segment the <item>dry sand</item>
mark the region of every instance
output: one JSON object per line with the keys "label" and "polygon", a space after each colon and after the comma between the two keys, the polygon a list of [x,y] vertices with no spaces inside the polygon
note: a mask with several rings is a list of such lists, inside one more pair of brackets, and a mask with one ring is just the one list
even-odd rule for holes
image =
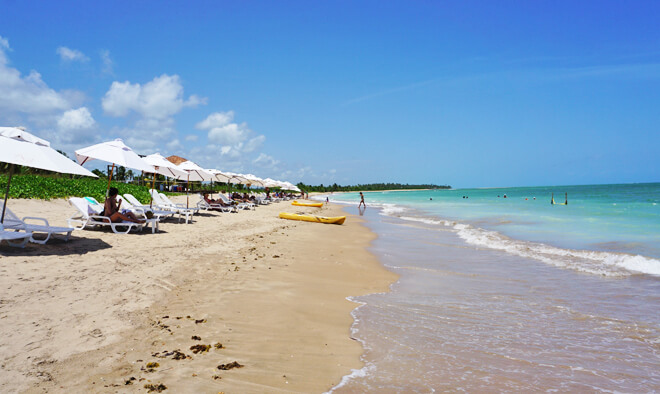
{"label": "dry sand", "polygon": [[[57,238],[44,245],[30,244],[23,250],[0,244],[0,392],[145,392],[145,384],[164,384],[169,392],[232,393],[261,392],[322,392],[336,385],[351,369],[360,367],[361,345],[350,338],[351,312],[356,306],[345,297],[383,291],[396,279],[365,249],[375,236],[352,215],[342,226],[280,220],[277,215],[280,211],[312,213],[333,216],[343,214],[337,205],[315,208],[292,207],[287,201],[237,213],[206,212],[195,216],[195,222],[188,225],[174,221],[160,223],[160,233],[114,234],[108,231],[75,231],[69,243]],[[64,225],[73,211],[66,201],[9,200],[8,206],[16,215],[48,217],[52,225]],[[235,362],[243,367],[220,371],[218,366]],[[190,348],[195,345],[211,345],[209,350],[196,353]],[[159,363],[150,371],[146,364]]]}

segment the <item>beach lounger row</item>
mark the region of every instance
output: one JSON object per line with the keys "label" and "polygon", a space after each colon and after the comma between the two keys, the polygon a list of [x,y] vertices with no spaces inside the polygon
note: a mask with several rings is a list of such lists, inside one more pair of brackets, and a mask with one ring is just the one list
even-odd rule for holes
{"label": "beach lounger row", "polygon": [[[202,210],[214,210],[222,212],[238,212],[238,210],[253,210],[258,205],[265,205],[280,199],[268,199],[264,193],[255,195],[256,203],[234,201],[221,194],[217,194],[225,205],[207,203],[200,194],[200,199],[194,207],[188,207],[172,202],[165,194],[150,190],[153,201],[151,206],[142,204],[132,194],[125,194],[119,197],[122,201],[122,209],[130,211],[144,218],[145,223],[137,223],[125,221],[119,222],[112,222],[109,217],[102,215],[103,205],[92,197],[72,197],[67,201],[77,210],[67,221],[70,227],[51,226],[47,220],[43,218],[28,216],[21,219],[8,209],[6,209],[4,223],[0,224],[0,242],[4,241],[11,246],[23,247],[29,242],[44,244],[48,242],[54,234],[64,235],[64,241],[68,241],[73,231],[89,228],[108,227],[115,233],[127,234],[133,231],[141,231],[150,226],[154,234],[158,229],[158,224],[160,220],[178,215],[180,220],[190,223],[192,216]],[[0,211],[3,205],[0,200]]]}

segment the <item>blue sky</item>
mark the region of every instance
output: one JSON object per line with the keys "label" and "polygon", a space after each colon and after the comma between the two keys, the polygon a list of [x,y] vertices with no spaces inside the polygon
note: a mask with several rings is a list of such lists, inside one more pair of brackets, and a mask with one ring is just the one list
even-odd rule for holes
{"label": "blue sky", "polygon": [[0,0],[0,125],[22,125],[66,152],[118,137],[140,153],[179,154],[205,167],[313,184],[390,182],[450,184],[455,187],[482,187],[643,182],[660,181],[660,1],[572,1],[306,1],[260,2],[182,1],[45,2]]}

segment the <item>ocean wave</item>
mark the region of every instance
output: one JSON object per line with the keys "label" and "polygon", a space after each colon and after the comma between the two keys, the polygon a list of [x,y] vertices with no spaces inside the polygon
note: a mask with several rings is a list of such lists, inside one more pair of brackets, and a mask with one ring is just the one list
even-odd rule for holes
{"label": "ocean wave", "polygon": [[378,204],[377,205],[381,210],[381,214],[386,216],[390,216],[402,213],[406,211],[407,211],[407,209],[401,206],[400,206],[393,204]]}
{"label": "ocean wave", "polygon": [[403,220],[447,227],[451,228],[462,240],[471,245],[503,251],[510,254],[522,257],[535,259],[551,265],[597,275],[612,277],[618,277],[641,274],[660,276],[660,260],[643,256],[623,253],[565,249],[541,243],[512,239],[496,231],[493,231],[454,221],[435,218],[399,215],[407,209],[388,204],[387,209],[383,209],[382,214],[397,217]]}
{"label": "ocean wave", "polygon": [[544,244],[512,239],[497,232],[474,227],[466,224],[458,223],[453,226],[460,238],[470,244],[503,251],[518,256],[535,259],[558,267],[574,269],[583,272],[605,276],[625,276],[633,274],[646,274],[660,276],[660,261],[655,259],[639,255],[633,255],[621,253],[565,249]]}

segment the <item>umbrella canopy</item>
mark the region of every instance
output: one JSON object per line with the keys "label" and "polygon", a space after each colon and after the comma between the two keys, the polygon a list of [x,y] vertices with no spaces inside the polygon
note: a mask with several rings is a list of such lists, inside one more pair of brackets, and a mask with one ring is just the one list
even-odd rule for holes
{"label": "umbrella canopy", "polygon": [[207,169],[206,171],[211,173],[216,177],[215,181],[226,183],[230,182],[231,176],[226,173],[220,171],[216,169]]}
{"label": "umbrella canopy", "polygon": [[282,182],[284,189],[288,190],[299,191],[301,190],[298,187],[287,181],[288,182]]}
{"label": "umbrella canopy", "polygon": [[151,165],[155,168],[155,172],[162,175],[173,178],[178,179],[187,179],[187,172],[178,168],[177,166],[158,153],[150,155],[144,157],[144,161]]}
{"label": "umbrella canopy", "polygon": [[243,179],[244,178],[250,182],[248,185],[252,185],[257,184],[263,187],[264,185],[263,180],[260,178],[259,178],[252,174],[242,174],[240,175]]}
{"label": "umbrella canopy", "polygon": [[186,161],[176,166],[181,170],[187,172],[189,181],[215,181],[216,179],[215,175],[202,168],[193,162],[191,161]]}
{"label": "umbrella canopy", "polygon": [[240,184],[247,185],[251,183],[251,182],[243,177],[243,175],[235,173],[229,172],[225,172],[225,174],[231,177],[229,181],[230,183],[235,184]]}
{"label": "umbrella canopy", "polygon": [[265,187],[280,187],[280,184],[276,181],[270,178],[267,178],[263,180],[263,183]]}
{"label": "umbrella canopy", "polygon": [[146,162],[141,158],[129,147],[125,145],[121,139],[116,139],[112,141],[105,142],[80,149],[75,151],[77,161],[82,165],[95,159],[111,163],[116,165],[151,173],[155,172],[154,167]]}
{"label": "umbrella canopy", "polygon": [[12,164],[58,172],[96,177],[96,175],[82,167],[50,147],[50,143],[23,130],[12,127],[0,127],[0,161]]}
{"label": "umbrella canopy", "polygon": [[74,162],[50,147],[50,143],[27,132],[19,128],[7,127],[0,127],[0,161],[12,164],[9,175],[0,222],[4,222],[5,209],[14,168],[14,165],[26,166],[50,171],[95,177],[97,176]]}
{"label": "umbrella canopy", "polygon": [[[144,157],[145,162],[153,166],[155,170],[153,177],[151,186],[152,190],[155,188],[155,174],[157,173],[169,177],[177,179],[184,179],[188,176],[187,172],[181,170],[174,164],[158,153],[157,153]],[[150,208],[153,203],[153,196],[150,192]]]}

